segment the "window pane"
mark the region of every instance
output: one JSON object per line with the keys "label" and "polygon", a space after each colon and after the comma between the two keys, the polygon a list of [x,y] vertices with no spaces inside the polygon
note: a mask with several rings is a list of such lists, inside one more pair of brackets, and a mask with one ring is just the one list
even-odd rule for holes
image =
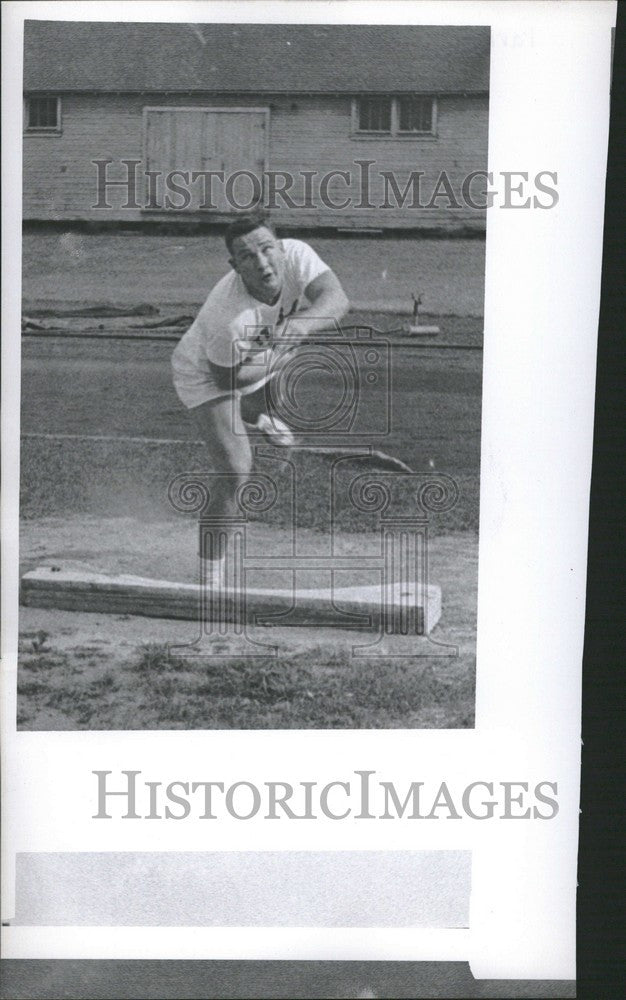
{"label": "window pane", "polygon": [[48,98],[46,104],[46,125],[50,127],[57,127],[58,123],[57,118],[57,98]]}
{"label": "window pane", "polygon": [[389,99],[385,98],[362,98],[359,103],[359,130],[364,131],[377,131],[390,132],[391,128],[391,103]]}
{"label": "window pane", "polygon": [[405,132],[417,132],[428,133],[432,132],[432,98],[425,98],[404,97],[399,99],[399,130]]}
{"label": "window pane", "polygon": [[58,128],[57,107],[57,98],[53,97],[30,98],[28,102],[28,127],[33,128]]}

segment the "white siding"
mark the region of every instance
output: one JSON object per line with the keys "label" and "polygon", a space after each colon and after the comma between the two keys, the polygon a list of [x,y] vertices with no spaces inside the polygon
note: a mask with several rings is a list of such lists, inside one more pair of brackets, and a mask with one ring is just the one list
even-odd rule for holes
{"label": "white siding", "polygon": [[[334,169],[350,171],[352,181],[349,191],[341,178],[329,184],[329,194],[334,200],[351,196],[354,204],[359,201],[357,160],[372,160],[370,200],[376,207],[368,210],[352,207],[339,211],[323,207],[314,184],[314,209],[279,209],[272,213],[277,221],[298,226],[465,228],[484,229],[484,212],[443,207],[429,209],[381,208],[384,193],[380,171],[393,171],[402,190],[412,170],[425,173],[421,181],[422,202],[429,200],[440,172],[445,170],[458,197],[463,177],[473,170],[486,170],[487,157],[488,102],[486,97],[438,97],[437,137],[379,138],[351,137],[351,101],[349,97],[303,97],[195,94],[191,95],[111,95],[79,94],[62,97],[62,131],[57,135],[24,135],[24,218],[45,219],[138,220],[155,214],[122,208],[125,195],[116,187],[107,192],[112,209],[97,209],[96,168],[92,161],[110,159],[116,162],[107,175],[112,179],[123,179],[124,172],[118,161],[128,159],[143,160],[143,111],[145,107],[269,107],[268,169],[296,174],[303,170],[317,170],[320,176]],[[302,203],[303,186],[301,181],[290,190],[295,202]],[[144,200],[144,186],[139,182],[137,192],[140,203]],[[183,214],[168,212],[168,218]],[[243,170],[251,165],[242,161]]]}

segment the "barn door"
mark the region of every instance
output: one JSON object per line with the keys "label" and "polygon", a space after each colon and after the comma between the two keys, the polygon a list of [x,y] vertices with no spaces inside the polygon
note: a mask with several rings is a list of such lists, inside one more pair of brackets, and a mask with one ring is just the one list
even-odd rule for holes
{"label": "barn door", "polygon": [[[189,203],[185,206],[187,211],[197,211],[207,208],[205,187],[201,178],[191,184],[191,173],[205,171],[223,171],[224,181],[215,178],[211,183],[211,199],[214,211],[225,213],[246,207],[258,192],[262,193],[266,166],[266,109],[236,109],[168,108],[146,108],[144,112],[144,158],[146,174],[145,204],[152,208],[164,209],[168,192],[165,179],[173,170],[189,174],[189,182],[177,175],[171,180],[188,193]],[[186,197],[172,192],[170,184],[169,196],[173,205],[180,207]],[[247,175],[233,176],[243,170],[257,178],[257,182]],[[148,172],[154,172],[151,180]]]}

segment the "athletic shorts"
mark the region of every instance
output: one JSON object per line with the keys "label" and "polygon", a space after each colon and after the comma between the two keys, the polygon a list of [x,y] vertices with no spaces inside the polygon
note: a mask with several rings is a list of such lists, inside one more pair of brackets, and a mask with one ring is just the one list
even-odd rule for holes
{"label": "athletic shorts", "polygon": [[172,357],[172,370],[174,387],[182,403],[188,408],[194,408],[212,400],[232,396],[232,392],[219,387],[209,371],[203,371],[191,365],[187,365]]}
{"label": "athletic shorts", "polygon": [[247,386],[245,390],[237,390],[233,392],[219,387],[210,371],[203,371],[191,365],[186,365],[174,357],[172,361],[173,381],[176,392],[184,406],[190,409],[211,401],[218,399],[251,394],[264,385],[272,376],[266,376],[253,385]]}

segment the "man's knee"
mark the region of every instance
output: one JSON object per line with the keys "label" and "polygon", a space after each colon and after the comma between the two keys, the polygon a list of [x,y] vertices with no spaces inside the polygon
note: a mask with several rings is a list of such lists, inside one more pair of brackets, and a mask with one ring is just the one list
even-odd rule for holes
{"label": "man's knee", "polygon": [[246,477],[250,473],[252,466],[252,456],[249,442],[246,433],[234,433],[233,420],[232,401],[219,401],[212,405],[208,404],[198,408],[195,414],[196,424],[209,451],[212,467],[217,471],[240,477]]}

